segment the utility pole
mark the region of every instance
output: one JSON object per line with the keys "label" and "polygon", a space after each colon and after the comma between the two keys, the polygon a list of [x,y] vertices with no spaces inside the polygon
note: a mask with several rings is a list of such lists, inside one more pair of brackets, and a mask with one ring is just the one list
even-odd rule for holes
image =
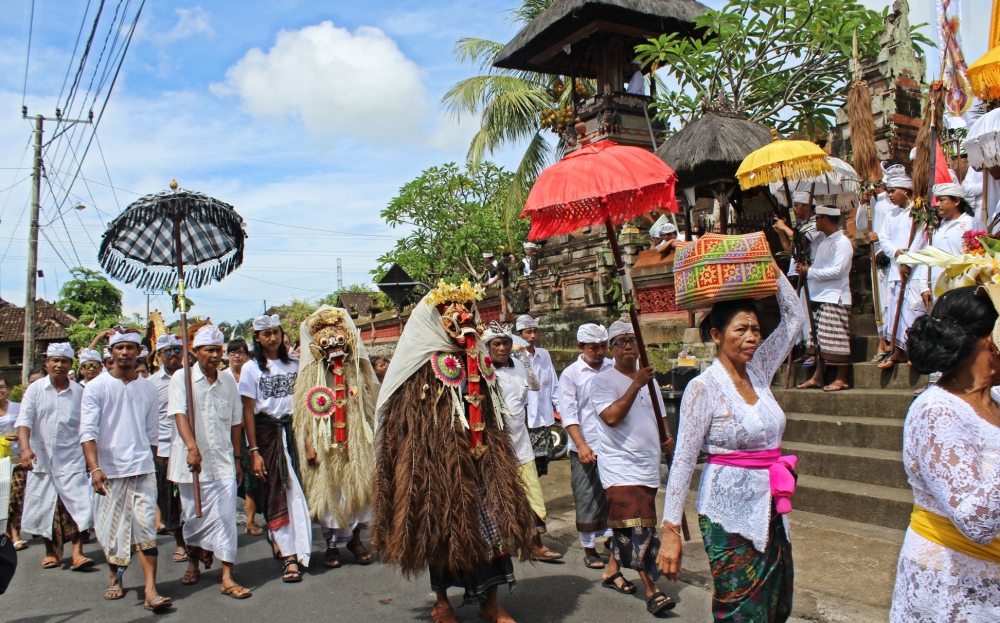
{"label": "utility pole", "polygon": [[[62,120],[60,110],[56,108],[56,118],[47,118],[41,115],[35,115],[34,144],[34,156],[29,237],[24,335],[23,348],[22,384],[27,385],[30,371],[34,366],[35,350],[36,301],[38,240],[41,180],[43,173],[43,163],[42,146],[43,124],[45,120],[68,124],[83,123],[92,123],[93,114],[86,120]],[[22,110],[23,119],[28,118],[26,105]]]}
{"label": "utility pole", "polygon": [[341,258],[337,258],[337,278],[338,290],[343,290],[343,277],[342,262]]}

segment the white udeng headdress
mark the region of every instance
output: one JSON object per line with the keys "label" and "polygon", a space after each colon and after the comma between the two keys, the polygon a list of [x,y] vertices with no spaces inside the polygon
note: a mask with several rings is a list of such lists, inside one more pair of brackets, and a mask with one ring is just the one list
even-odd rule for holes
{"label": "white udeng headdress", "polygon": [[74,353],[71,344],[67,342],[68,343],[51,343],[47,346],[46,357],[62,357],[70,359],[74,359]]}
{"label": "white udeng headdress", "polygon": [[252,325],[254,331],[260,331],[275,328],[281,326],[281,320],[279,315],[274,314],[269,316],[265,315],[259,316],[254,319]]}

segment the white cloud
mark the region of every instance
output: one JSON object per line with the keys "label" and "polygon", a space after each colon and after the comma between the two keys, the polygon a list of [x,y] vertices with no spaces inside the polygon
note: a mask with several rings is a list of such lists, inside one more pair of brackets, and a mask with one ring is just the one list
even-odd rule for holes
{"label": "white cloud", "polygon": [[216,36],[210,22],[212,14],[198,6],[191,8],[175,8],[175,13],[178,17],[176,24],[168,31],[156,37],[157,41],[161,43],[167,43],[187,38],[196,35],[203,35],[210,38]]}
{"label": "white cloud", "polygon": [[211,88],[216,95],[237,95],[248,112],[257,117],[298,118],[312,132],[318,134],[346,134],[361,138],[396,140],[422,133],[430,115],[422,69],[401,52],[395,42],[380,29],[362,26],[351,32],[326,21],[297,31],[279,31],[274,46],[266,52],[258,48],[251,49],[235,64],[227,70],[225,82],[213,84]]}

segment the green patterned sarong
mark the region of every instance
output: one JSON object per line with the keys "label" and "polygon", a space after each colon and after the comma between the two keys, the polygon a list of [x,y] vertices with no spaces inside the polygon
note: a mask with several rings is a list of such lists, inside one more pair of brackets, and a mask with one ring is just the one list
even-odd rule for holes
{"label": "green patterned sarong", "polygon": [[767,547],[763,553],[757,551],[749,540],[738,534],[728,532],[721,526],[700,515],[699,522],[714,581],[712,607],[713,621],[731,623],[785,623],[791,614],[794,575],[790,543],[785,532],[781,516],[772,510]]}

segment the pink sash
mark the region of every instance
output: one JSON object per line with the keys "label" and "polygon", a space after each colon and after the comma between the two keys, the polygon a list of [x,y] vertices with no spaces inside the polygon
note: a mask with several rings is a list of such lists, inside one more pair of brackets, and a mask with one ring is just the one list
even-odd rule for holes
{"label": "pink sash", "polygon": [[750,469],[767,469],[769,473],[770,490],[776,504],[776,509],[779,514],[788,514],[792,509],[790,498],[795,494],[795,480],[792,472],[797,464],[797,457],[793,455],[782,456],[780,447],[774,449],[754,451],[740,451],[724,454],[708,454],[706,463]]}

